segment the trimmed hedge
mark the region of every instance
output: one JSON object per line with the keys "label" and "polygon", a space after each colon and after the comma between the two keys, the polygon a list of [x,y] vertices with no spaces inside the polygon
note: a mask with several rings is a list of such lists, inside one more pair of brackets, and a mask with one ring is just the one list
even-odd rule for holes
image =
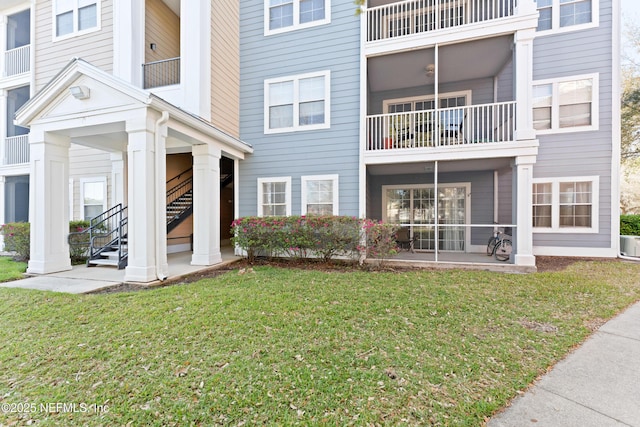
{"label": "trimmed hedge", "polygon": [[232,243],[245,251],[249,261],[253,262],[258,255],[273,257],[309,258],[314,257],[328,261],[338,256],[357,258],[366,250],[367,255],[382,260],[397,252],[397,245],[394,238],[397,227],[393,225],[380,223],[376,221],[343,216],[290,216],[286,217],[246,217],[235,220],[232,224]]}
{"label": "trimmed hedge", "polygon": [[640,215],[620,215],[620,234],[625,235],[640,236]]}
{"label": "trimmed hedge", "polygon": [[15,254],[14,259],[20,261],[25,261],[29,259],[30,253],[30,224],[25,222],[18,222],[16,223],[8,223],[0,226],[0,232],[3,236],[4,240],[4,250],[8,252],[14,252]]}

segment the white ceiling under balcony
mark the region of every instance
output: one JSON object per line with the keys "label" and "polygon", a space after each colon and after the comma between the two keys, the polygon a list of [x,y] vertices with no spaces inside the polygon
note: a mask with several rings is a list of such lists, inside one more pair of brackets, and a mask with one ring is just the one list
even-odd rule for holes
{"label": "white ceiling under balcony", "polygon": [[[471,80],[496,76],[512,58],[513,36],[508,36],[495,37],[448,45],[439,47],[438,74],[440,85],[451,82]],[[426,67],[430,64],[436,64],[434,48],[430,48],[374,57],[368,59],[368,78],[369,90],[374,92],[429,85],[433,85],[435,76],[427,76]]]}
{"label": "white ceiling under balcony", "polygon": [[178,16],[180,16],[180,0],[161,0]]}

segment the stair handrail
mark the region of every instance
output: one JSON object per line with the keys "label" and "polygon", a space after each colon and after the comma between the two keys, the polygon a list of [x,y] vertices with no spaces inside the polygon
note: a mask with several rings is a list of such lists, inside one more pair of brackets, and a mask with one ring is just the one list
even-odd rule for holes
{"label": "stair handrail", "polygon": [[[123,220],[127,218],[125,214],[127,207],[122,207],[122,204],[118,204],[90,220],[89,235],[90,236],[89,255],[88,261],[95,259],[102,252],[107,248],[113,245],[117,242],[119,246],[119,251],[121,254],[122,236],[122,229],[120,225]],[[103,244],[96,244],[98,239],[102,240]]]}
{"label": "stair handrail", "polygon": [[193,168],[191,167],[181,172],[175,176],[166,181],[166,184],[167,188],[171,188],[176,185],[172,184],[170,184],[174,181],[178,180],[184,175],[185,175],[189,174],[189,178],[193,176]]}
{"label": "stair handrail", "polygon": [[167,190],[166,199],[166,205],[168,206],[179,198],[193,189],[193,177],[189,177],[189,178],[173,187]]}

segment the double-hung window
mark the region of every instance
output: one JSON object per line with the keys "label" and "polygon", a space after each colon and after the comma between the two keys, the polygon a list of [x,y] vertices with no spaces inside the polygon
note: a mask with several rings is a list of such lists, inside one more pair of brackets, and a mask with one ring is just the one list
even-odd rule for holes
{"label": "double-hung window", "polygon": [[574,30],[598,25],[598,18],[599,0],[536,0],[539,17],[537,31],[544,31],[554,30],[561,31]]}
{"label": "double-hung window", "polygon": [[265,133],[275,133],[304,130],[308,130],[328,128],[330,124],[329,118],[330,106],[330,71],[321,72],[266,80],[264,84],[265,96],[265,118],[264,129]]}
{"label": "double-hung window", "polygon": [[287,31],[324,24],[330,22],[330,0],[265,0],[265,35],[274,34]]}
{"label": "double-hung window", "polygon": [[535,179],[533,185],[533,198],[532,203],[534,232],[584,233],[598,232],[598,213],[599,177],[577,177],[575,178],[567,178]]}
{"label": "double-hung window", "polygon": [[94,31],[99,29],[100,17],[100,0],[56,0],[53,2],[54,20],[54,39]]}
{"label": "double-hung window", "polygon": [[301,211],[302,215],[338,215],[338,175],[325,175],[321,176],[301,176],[302,192],[302,207]]}
{"label": "double-hung window", "polygon": [[291,177],[274,177],[270,178],[258,178],[258,216],[287,216],[291,215]]}
{"label": "double-hung window", "polygon": [[84,178],[80,180],[81,214],[83,219],[88,220],[107,210],[107,187],[107,181],[105,177],[95,177],[93,178]]}
{"label": "double-hung window", "polygon": [[539,134],[598,129],[598,74],[542,81],[535,82],[533,89],[533,125]]}

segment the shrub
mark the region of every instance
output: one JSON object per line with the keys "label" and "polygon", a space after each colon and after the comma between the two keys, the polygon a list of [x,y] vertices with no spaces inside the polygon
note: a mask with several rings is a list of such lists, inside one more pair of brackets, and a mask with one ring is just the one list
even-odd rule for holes
{"label": "shrub", "polygon": [[89,220],[74,220],[69,223],[69,234],[68,239],[71,262],[75,264],[83,263],[88,258],[88,254],[90,242],[89,235],[88,233],[82,233],[89,227],[90,223]]}
{"label": "shrub", "polygon": [[[290,216],[288,217],[246,217],[235,220],[232,224],[232,243],[245,251],[250,262],[254,262],[257,255],[276,256],[285,256],[295,258],[303,258],[316,257],[328,261],[338,256],[358,257],[362,249],[361,241],[366,240],[368,255],[382,260],[397,253],[394,236],[397,227],[369,220],[360,220],[354,217],[338,216]],[[373,233],[369,238],[362,233]]]}
{"label": "shrub", "polygon": [[398,253],[398,246],[395,236],[400,226],[393,224],[383,223],[379,221],[369,220],[363,220],[363,226],[366,237],[366,249],[367,257],[378,259],[380,267],[382,266],[385,260]]}
{"label": "shrub", "polygon": [[30,224],[25,222],[20,222],[16,223],[8,223],[0,226],[0,231],[4,238],[4,250],[6,251],[15,253],[14,259],[20,261],[28,260],[30,255]]}
{"label": "shrub", "polygon": [[640,215],[620,215],[620,235],[627,235],[640,236]]}

